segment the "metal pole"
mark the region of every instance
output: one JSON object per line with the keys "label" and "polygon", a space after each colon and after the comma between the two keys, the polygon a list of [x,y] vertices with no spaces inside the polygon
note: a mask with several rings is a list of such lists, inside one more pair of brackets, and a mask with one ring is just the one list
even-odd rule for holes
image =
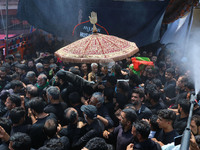
{"label": "metal pole", "polygon": [[8,53],[8,0],[6,0],[6,51],[5,55],[9,54]]}
{"label": "metal pole", "polygon": [[196,95],[191,95],[190,99],[190,103],[191,103],[189,115],[187,123],[187,125],[183,134],[183,137],[182,137],[180,150],[189,150],[190,137],[191,133],[190,126],[192,117],[193,111],[194,106],[196,97],[194,96]]}

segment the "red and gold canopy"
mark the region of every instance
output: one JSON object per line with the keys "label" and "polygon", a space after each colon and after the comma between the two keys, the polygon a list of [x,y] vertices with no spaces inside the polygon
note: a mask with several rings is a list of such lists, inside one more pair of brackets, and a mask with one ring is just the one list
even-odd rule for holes
{"label": "red and gold canopy", "polygon": [[98,33],[93,33],[93,34],[77,41],[70,44],[69,45],[62,48],[55,52],[55,55],[61,60],[64,62],[81,63],[91,63],[95,62],[97,63],[105,61],[108,59],[113,59],[114,61],[118,61],[124,59],[133,55],[140,50],[138,48],[134,42],[130,42],[126,40],[116,37],[117,36],[106,35]]}

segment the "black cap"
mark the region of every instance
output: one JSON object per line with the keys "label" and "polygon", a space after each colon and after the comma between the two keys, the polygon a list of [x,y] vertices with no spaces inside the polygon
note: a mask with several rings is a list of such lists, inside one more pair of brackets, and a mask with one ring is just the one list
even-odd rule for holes
{"label": "black cap", "polygon": [[95,106],[91,105],[82,105],[81,107],[81,111],[85,113],[86,114],[88,118],[92,119],[96,119],[97,115],[97,110]]}

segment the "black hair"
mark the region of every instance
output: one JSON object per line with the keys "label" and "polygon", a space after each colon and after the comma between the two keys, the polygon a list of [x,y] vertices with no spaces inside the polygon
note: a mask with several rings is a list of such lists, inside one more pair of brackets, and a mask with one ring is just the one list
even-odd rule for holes
{"label": "black hair", "polygon": [[65,150],[64,147],[64,145],[62,141],[60,140],[62,139],[57,138],[59,139],[52,138],[54,139],[49,140],[49,142],[47,142],[46,147],[51,149],[52,150]]}
{"label": "black hair", "polygon": [[154,131],[158,131],[160,129],[158,125],[157,118],[158,120],[158,116],[156,115],[152,115],[150,119],[150,123],[151,127]]}
{"label": "black hair", "polygon": [[150,93],[149,94],[149,98],[153,100],[153,101],[157,103],[158,102],[159,102],[161,94],[158,90],[155,90]]}
{"label": "black hair", "polygon": [[172,121],[172,125],[174,121],[175,121],[176,117],[176,115],[174,111],[166,109],[163,109],[158,112],[158,117],[171,121]]}
{"label": "black hair", "polygon": [[120,81],[118,82],[117,83],[119,88],[123,90],[125,92],[129,91],[129,86],[128,82],[124,81]]}
{"label": "black hair", "polygon": [[142,138],[146,140],[146,138],[147,140],[150,133],[150,125],[145,121],[142,120],[138,122],[134,122],[133,125],[135,128],[137,133],[139,133],[142,137]]}
{"label": "black hair", "polygon": [[161,61],[158,63],[158,66],[160,69],[166,66],[165,62]]}
{"label": "black hair", "polygon": [[197,143],[199,148],[200,148],[200,135],[196,135],[195,137],[196,143]]}
{"label": "black hair", "polygon": [[114,94],[114,90],[112,88],[106,87],[104,90],[104,96],[106,96],[107,100],[110,102],[114,101],[113,100]]}
{"label": "black hair", "polygon": [[160,79],[155,78],[155,79],[152,80],[152,83],[156,85],[157,87],[162,88],[162,83]]}
{"label": "black hair", "polygon": [[166,69],[166,72],[171,74],[173,77],[175,74],[175,70],[173,68],[170,68]]}
{"label": "black hair", "polygon": [[130,83],[130,79],[133,83],[135,83],[137,87],[140,83],[141,85],[141,80],[139,76],[135,74],[131,74],[133,75],[130,75],[129,80]]}
{"label": "black hair", "polygon": [[191,120],[194,120],[196,125],[197,125],[198,128],[200,125],[200,116],[198,115],[193,115]]}
{"label": "black hair", "polygon": [[34,111],[40,114],[41,113],[44,111],[45,104],[42,98],[40,97],[35,97],[31,99],[28,104],[29,108],[33,109]]}
{"label": "black hair", "polygon": [[56,119],[52,118],[51,119],[47,119],[45,122],[43,129],[45,134],[50,138],[52,138],[56,135],[58,123]]}
{"label": "black hair", "polygon": [[90,150],[108,150],[108,148],[107,144],[103,138],[97,137],[95,137],[91,139],[86,143],[85,148],[86,148]]}
{"label": "black hair", "polygon": [[185,99],[180,99],[179,98],[178,103],[184,112],[184,113],[189,114],[190,108],[190,101]]}
{"label": "black hair", "polygon": [[31,97],[37,97],[39,95],[38,90],[39,89],[35,86],[33,86],[31,87],[26,89],[27,93],[31,95]]}
{"label": "black hair", "polygon": [[143,90],[139,88],[135,88],[137,89],[133,89],[132,93],[140,94],[139,95],[140,98],[144,98],[145,96],[145,94]]}
{"label": "black hair", "polygon": [[[70,107],[68,108],[63,112],[65,112],[65,116],[67,123],[67,124],[71,124],[75,123],[76,119],[77,121],[78,113],[75,111],[71,109],[73,108]],[[70,114],[68,117],[67,114],[69,111],[70,113]]]}
{"label": "black hair", "polygon": [[9,119],[7,118],[0,117],[0,125],[3,129],[4,128],[5,131],[9,134],[10,134],[11,128],[11,123]]}
{"label": "black hair", "polygon": [[25,114],[25,110],[21,107],[17,107],[13,108],[10,112],[9,117],[11,120],[13,124],[18,124],[23,117],[24,119]]}
{"label": "black hair", "polygon": [[81,102],[81,98],[79,93],[77,92],[73,92],[69,94],[68,98],[70,103],[72,104],[76,104]]}
{"label": "black hair", "polygon": [[18,132],[14,134],[10,137],[10,141],[12,141],[12,148],[15,150],[30,150],[31,146],[31,140],[30,136],[25,133],[22,133]]}
{"label": "black hair", "polygon": [[15,94],[11,94],[13,95],[9,95],[8,98],[11,99],[9,100],[17,106],[15,107],[20,107],[21,105],[21,100],[20,96],[19,96]]}
{"label": "black hair", "polygon": [[117,75],[121,75],[122,74],[121,71],[121,66],[118,64],[116,64],[112,66],[112,68],[116,74]]}
{"label": "black hair", "polygon": [[137,115],[135,111],[136,110],[134,110],[130,108],[126,108],[128,109],[124,109],[121,111],[125,113],[125,115],[126,119],[132,123],[136,121],[137,121]]}
{"label": "black hair", "polygon": [[23,87],[23,85],[21,81],[17,80],[14,80],[10,82],[13,89],[14,88],[17,86],[18,87]]}

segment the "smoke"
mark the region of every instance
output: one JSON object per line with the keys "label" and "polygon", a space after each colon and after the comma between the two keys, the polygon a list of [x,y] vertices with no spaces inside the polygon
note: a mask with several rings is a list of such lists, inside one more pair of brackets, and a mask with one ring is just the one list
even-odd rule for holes
{"label": "smoke", "polygon": [[200,28],[196,28],[191,34],[190,37],[187,47],[188,64],[188,68],[191,72],[191,76],[194,82],[195,86],[195,94],[197,94],[200,90],[200,41],[199,43],[200,35]]}

